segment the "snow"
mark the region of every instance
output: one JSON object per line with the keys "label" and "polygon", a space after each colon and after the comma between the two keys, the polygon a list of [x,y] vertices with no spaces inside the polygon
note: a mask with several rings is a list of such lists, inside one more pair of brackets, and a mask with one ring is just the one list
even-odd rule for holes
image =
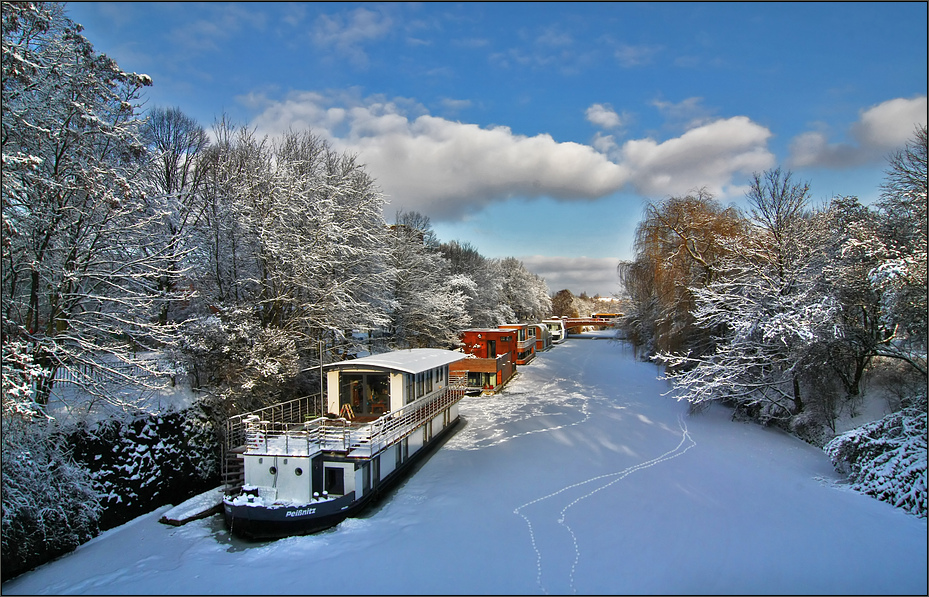
{"label": "snow", "polygon": [[219,515],[175,527],[158,523],[168,506],[106,532],[67,555],[2,585],[3,594],[597,594],[927,594],[927,520],[850,489],[823,451],[783,432],[730,420],[728,410],[717,406],[691,416],[686,405],[662,395],[668,388],[654,365],[636,361],[630,346],[585,333],[540,354],[496,396],[466,397],[459,406],[465,424],[422,467],[367,515],[317,535],[250,544],[229,536]]}
{"label": "snow", "polygon": [[165,521],[171,521],[167,524],[176,523],[183,523],[202,515],[206,512],[219,506],[223,496],[223,485],[215,488],[191,498],[165,512],[160,520]]}

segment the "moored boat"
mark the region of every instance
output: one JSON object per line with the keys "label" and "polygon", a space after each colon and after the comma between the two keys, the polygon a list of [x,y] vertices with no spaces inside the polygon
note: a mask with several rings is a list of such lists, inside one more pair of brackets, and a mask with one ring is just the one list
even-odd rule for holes
{"label": "moored boat", "polygon": [[243,466],[242,483],[229,487],[223,499],[223,512],[228,529],[235,535],[254,541],[319,532],[363,511],[425,459],[459,423],[458,403],[466,391],[464,380],[449,375],[449,365],[465,357],[461,352],[436,349],[412,349],[392,352],[325,365],[327,390],[323,398],[329,415],[305,420],[307,407],[288,403],[237,417],[234,424],[241,427],[244,443],[232,451]]}
{"label": "moored boat", "polygon": [[567,337],[567,331],[564,320],[560,318],[553,318],[551,319],[545,319],[541,322],[548,327],[551,335],[551,342],[554,344],[559,344],[565,341]]}

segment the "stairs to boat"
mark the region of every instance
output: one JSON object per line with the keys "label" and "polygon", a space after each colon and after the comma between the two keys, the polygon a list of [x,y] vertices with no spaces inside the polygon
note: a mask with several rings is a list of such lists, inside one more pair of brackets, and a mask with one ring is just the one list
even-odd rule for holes
{"label": "stairs to boat", "polygon": [[224,456],[222,476],[222,481],[227,492],[234,492],[241,488],[244,484],[245,476],[244,459],[242,456],[247,450],[247,445],[242,445],[227,450]]}

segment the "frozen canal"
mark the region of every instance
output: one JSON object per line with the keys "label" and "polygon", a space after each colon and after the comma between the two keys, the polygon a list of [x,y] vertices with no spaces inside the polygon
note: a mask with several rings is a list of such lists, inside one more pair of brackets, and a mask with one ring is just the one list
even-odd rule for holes
{"label": "frozen canal", "polygon": [[729,421],[723,408],[688,417],[686,405],[661,395],[668,389],[653,365],[635,361],[629,346],[608,339],[571,339],[536,357],[497,397],[467,397],[459,408],[466,424],[418,470],[364,518],[350,519],[324,534],[250,545],[228,537],[219,516],[173,528],[156,522],[166,507],[105,533],[71,554],[3,585],[3,594],[45,593],[132,594],[440,594],[767,593],[926,594],[927,522],[843,487],[823,451],[777,431]]}

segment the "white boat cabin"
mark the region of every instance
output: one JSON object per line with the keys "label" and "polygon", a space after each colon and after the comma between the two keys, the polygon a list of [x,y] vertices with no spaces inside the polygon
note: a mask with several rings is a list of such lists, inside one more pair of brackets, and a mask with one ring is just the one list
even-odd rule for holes
{"label": "white boat cabin", "polygon": [[541,322],[549,329],[551,336],[551,342],[554,344],[559,344],[566,340],[567,336],[567,331],[564,320],[559,318],[554,318],[552,319],[546,319]]}
{"label": "white boat cabin", "polygon": [[465,357],[461,352],[426,348],[396,351],[344,361],[327,365],[327,411],[352,420],[378,417],[386,413],[399,410],[409,404],[444,392],[449,383],[449,365]]}
{"label": "white boat cabin", "polygon": [[437,349],[411,349],[370,356],[325,365],[327,388],[325,396],[328,415],[311,420],[275,423],[254,415],[243,418],[247,445],[241,457],[244,461],[244,482],[250,493],[234,500],[234,504],[267,505],[274,503],[309,503],[354,493],[356,500],[367,493],[458,420],[458,403],[466,389],[461,380],[449,377],[449,365],[466,357],[460,352]]}

